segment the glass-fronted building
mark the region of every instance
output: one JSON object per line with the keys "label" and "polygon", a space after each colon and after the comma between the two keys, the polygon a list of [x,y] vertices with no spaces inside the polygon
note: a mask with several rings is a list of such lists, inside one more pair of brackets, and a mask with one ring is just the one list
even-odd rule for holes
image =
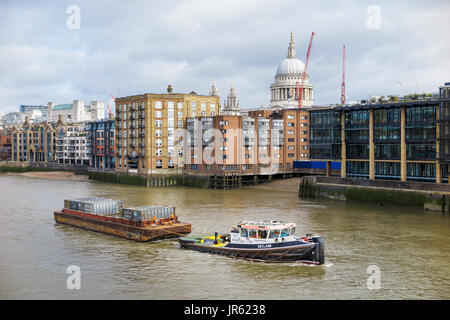
{"label": "glass-fronted building", "polygon": [[333,109],[324,109],[322,110],[311,110],[310,115],[310,159],[341,159],[341,112]]}
{"label": "glass-fronted building", "polygon": [[316,109],[310,110],[310,160],[341,160],[341,176],[348,178],[384,179],[404,181],[440,182],[448,182],[450,158],[450,83],[446,83],[440,90],[440,97],[425,97],[421,99],[372,104],[364,104]]}

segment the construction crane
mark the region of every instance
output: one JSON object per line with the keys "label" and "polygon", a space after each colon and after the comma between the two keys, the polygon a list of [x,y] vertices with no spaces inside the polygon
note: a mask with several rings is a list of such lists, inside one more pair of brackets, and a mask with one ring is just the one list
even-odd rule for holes
{"label": "construction crane", "polygon": [[107,111],[110,118],[112,116],[112,112],[110,107],[107,103],[106,108],[107,106]]}
{"label": "construction crane", "polygon": [[[116,86],[113,93],[111,94],[110,95],[115,105],[115,100],[116,90],[117,88],[120,96],[120,88],[117,86]],[[109,105],[110,104],[105,105],[107,106],[107,111],[110,117],[113,115],[113,114]]]}
{"label": "construction crane", "polygon": [[[301,85],[299,88],[297,87],[299,96],[299,100],[298,107],[301,108],[302,108],[303,93],[303,89],[304,81],[306,76],[309,59],[311,47],[313,39],[315,33],[313,32],[312,32],[309,44],[305,61],[305,66],[303,74],[302,73]],[[298,86],[298,81],[297,84]]]}
{"label": "construction crane", "polygon": [[345,105],[346,100],[345,89],[345,62],[346,50],[345,52],[346,47],[344,44],[343,48],[342,65],[342,74],[341,93],[341,104],[344,105]]}

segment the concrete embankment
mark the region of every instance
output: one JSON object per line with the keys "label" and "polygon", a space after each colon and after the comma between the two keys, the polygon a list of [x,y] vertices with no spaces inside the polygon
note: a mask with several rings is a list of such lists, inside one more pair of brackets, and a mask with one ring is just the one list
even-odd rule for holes
{"label": "concrete embankment", "polygon": [[437,184],[413,182],[405,182],[377,180],[349,179],[330,177],[323,177],[319,176],[313,177],[302,177],[299,184],[299,196],[304,198],[323,197],[337,200],[352,201],[358,201],[371,203],[375,203],[379,205],[388,204],[422,207],[427,210],[450,212],[450,185],[446,184]]}

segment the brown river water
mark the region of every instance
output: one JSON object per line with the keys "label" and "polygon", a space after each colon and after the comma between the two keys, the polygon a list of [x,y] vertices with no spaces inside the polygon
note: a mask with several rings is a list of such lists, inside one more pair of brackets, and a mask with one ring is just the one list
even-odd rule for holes
{"label": "brown river water", "polygon": [[[337,299],[450,299],[450,218],[448,214],[429,212],[416,208],[385,206],[327,200],[300,200],[294,190],[251,187],[238,190],[217,190],[180,187],[152,188],[107,184],[98,182],[42,179],[2,174],[0,180],[0,299]],[[192,224],[194,234],[226,232],[243,218],[254,219],[277,219],[297,223],[297,236],[309,232],[321,234],[325,242],[326,264],[321,266],[257,263],[180,249],[176,240],[139,243],[55,223],[52,212],[63,207],[64,198],[98,196],[123,200],[125,206],[154,204],[175,206],[180,219]],[[79,266],[81,288],[71,290],[65,285],[69,275],[65,272],[70,265]],[[373,266],[377,269],[378,288],[368,284]]]}

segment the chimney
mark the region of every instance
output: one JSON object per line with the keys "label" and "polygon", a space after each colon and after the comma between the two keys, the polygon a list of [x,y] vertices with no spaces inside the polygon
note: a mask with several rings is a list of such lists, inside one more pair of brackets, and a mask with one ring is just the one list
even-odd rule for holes
{"label": "chimney", "polygon": [[172,93],[173,91],[172,85],[169,84],[167,90],[168,93]]}

